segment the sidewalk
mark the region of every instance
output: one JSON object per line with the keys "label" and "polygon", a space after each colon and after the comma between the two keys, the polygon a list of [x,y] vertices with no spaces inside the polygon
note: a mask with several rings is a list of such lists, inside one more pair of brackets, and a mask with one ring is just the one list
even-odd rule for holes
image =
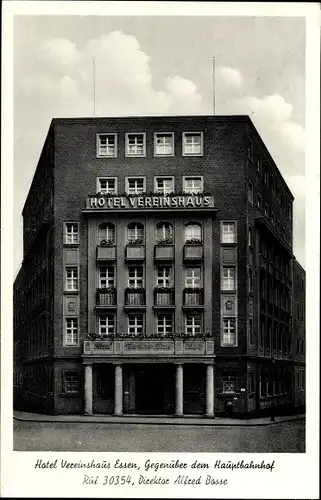
{"label": "sidewalk", "polygon": [[90,416],[80,415],[48,415],[22,412],[18,411],[13,411],[13,419],[20,421],[38,422],[55,423],[90,423],[113,424],[127,424],[144,425],[148,424],[159,425],[181,425],[204,426],[262,426],[273,425],[286,422],[305,419],[305,415],[276,416],[274,421],[271,422],[270,417],[247,419],[230,419],[217,417],[215,418],[208,418],[196,416],[173,417],[171,416],[154,416],[128,415],[124,416],[104,415],[94,415]]}

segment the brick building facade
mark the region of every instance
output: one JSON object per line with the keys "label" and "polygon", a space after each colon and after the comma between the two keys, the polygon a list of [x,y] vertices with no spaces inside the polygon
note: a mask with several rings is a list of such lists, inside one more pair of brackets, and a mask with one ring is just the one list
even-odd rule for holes
{"label": "brick building facade", "polygon": [[293,406],[294,398],[293,306],[294,302],[292,236],[292,195],[250,119],[244,116],[190,116],[186,117],[161,117],[54,119],[51,124],[23,211],[23,262],[14,284],[14,399],[16,408],[47,413],[71,413],[248,415],[268,411],[272,406],[280,411]]}

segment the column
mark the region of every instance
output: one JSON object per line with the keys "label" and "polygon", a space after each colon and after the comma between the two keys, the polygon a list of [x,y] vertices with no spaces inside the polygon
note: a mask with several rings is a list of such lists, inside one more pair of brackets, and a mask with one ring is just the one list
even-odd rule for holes
{"label": "column", "polygon": [[209,417],[213,417],[214,415],[214,369],[213,364],[208,364],[206,368],[207,373],[206,376],[206,416]]}
{"label": "column", "polygon": [[122,366],[122,364],[115,365],[115,398],[114,415],[122,415],[123,409],[123,379]]}
{"label": "column", "polygon": [[175,415],[180,416],[184,415],[183,414],[183,365],[181,364],[177,364],[176,367],[176,373],[175,402]]}
{"label": "column", "polygon": [[92,415],[93,413],[93,392],[92,371],[92,364],[88,364],[86,365],[85,366],[85,379],[84,383],[85,399],[85,412],[84,410],[85,415]]}

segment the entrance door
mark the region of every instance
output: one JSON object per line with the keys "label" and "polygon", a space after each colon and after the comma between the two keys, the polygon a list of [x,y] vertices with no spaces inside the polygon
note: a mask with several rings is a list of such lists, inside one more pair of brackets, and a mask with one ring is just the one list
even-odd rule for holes
{"label": "entrance door", "polygon": [[144,365],[137,368],[136,374],[136,413],[141,414],[168,414],[173,413],[173,396],[174,380],[172,366],[170,365]]}

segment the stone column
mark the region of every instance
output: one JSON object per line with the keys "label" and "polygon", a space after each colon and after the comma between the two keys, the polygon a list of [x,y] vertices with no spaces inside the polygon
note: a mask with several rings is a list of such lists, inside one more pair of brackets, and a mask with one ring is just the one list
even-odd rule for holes
{"label": "stone column", "polygon": [[184,415],[183,414],[183,365],[181,364],[177,364],[176,367],[176,385],[175,390],[176,388],[175,395],[175,415],[180,416]]}
{"label": "stone column", "polygon": [[85,412],[84,410],[85,415],[92,415],[93,413],[93,389],[92,368],[92,364],[88,364],[86,365],[85,366],[85,379],[84,383],[85,401]]}
{"label": "stone column", "polygon": [[119,365],[115,365],[115,398],[114,415],[122,415],[123,409],[123,379],[122,364],[117,364]]}
{"label": "stone column", "polygon": [[208,364],[206,368],[207,372],[206,381],[206,416],[209,417],[213,417],[214,415],[214,369],[213,364]]}

